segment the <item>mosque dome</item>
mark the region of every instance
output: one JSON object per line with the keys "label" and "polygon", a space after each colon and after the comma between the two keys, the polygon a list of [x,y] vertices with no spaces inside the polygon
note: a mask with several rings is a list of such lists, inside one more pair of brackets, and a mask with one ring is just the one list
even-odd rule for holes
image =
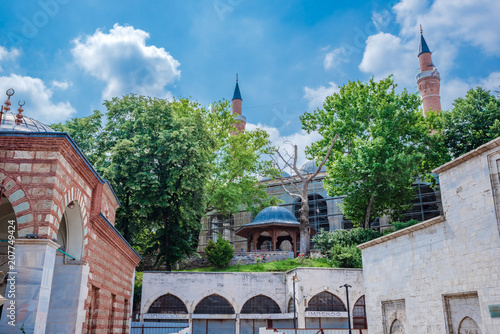
{"label": "mosque dome", "polygon": [[[306,174],[311,174],[315,173],[318,167],[315,162],[314,160],[309,160],[299,169],[301,173]],[[324,165],[319,172],[326,172],[326,169]]]}
{"label": "mosque dome", "polygon": [[56,132],[48,126],[36,120],[29,117],[23,116],[21,124],[19,125],[16,124],[16,114],[8,112],[4,112],[0,125],[0,132],[13,132],[36,133],[41,133]]}
{"label": "mosque dome", "polygon": [[276,206],[272,206],[266,208],[259,212],[252,223],[245,225],[247,226],[251,225],[252,226],[256,225],[271,224],[281,224],[300,225],[299,223],[291,211],[283,207]]}

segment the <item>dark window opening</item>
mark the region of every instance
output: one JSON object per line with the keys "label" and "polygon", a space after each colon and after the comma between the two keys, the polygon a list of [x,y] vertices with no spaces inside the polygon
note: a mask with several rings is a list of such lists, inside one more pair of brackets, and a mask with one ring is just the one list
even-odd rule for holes
{"label": "dark window opening", "polygon": [[166,294],[156,299],[150,307],[148,313],[180,314],[184,314],[188,313],[185,304],[177,297],[171,294]]}
{"label": "dark window opening", "polygon": [[224,298],[220,296],[216,295],[210,295],[201,300],[196,307],[194,314],[233,314],[235,313],[234,309],[228,301]]}
{"label": "dark window opening", "polygon": [[241,312],[243,314],[257,314],[278,313],[282,313],[277,303],[273,300],[266,296],[260,295],[252,298],[247,301],[244,305]]}
{"label": "dark window opening", "polygon": [[336,296],[328,292],[321,292],[313,297],[309,302],[306,311],[339,311],[343,312],[347,310],[346,309],[342,301]]}

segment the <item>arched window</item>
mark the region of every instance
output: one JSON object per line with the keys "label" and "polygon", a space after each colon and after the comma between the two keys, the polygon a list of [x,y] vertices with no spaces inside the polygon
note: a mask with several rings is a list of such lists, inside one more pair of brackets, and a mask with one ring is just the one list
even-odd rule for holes
{"label": "arched window", "polygon": [[[322,228],[325,231],[329,231],[330,228],[328,220],[328,213],[326,200],[320,195],[316,193],[308,195],[309,211],[309,218],[310,226],[319,232]],[[299,220],[300,218],[301,200],[299,199],[294,205],[293,212],[294,210],[295,217]]]}
{"label": "arched window", "polygon": [[313,297],[309,302],[306,311],[339,311],[343,312],[347,310],[346,309],[342,301],[336,296],[328,292],[321,292]]}
{"label": "arched window", "polygon": [[355,329],[367,329],[366,308],[365,300],[365,296],[363,294],[357,301],[354,306],[353,311],[353,324]]}
{"label": "arched window", "polygon": [[171,294],[166,294],[156,299],[150,307],[147,313],[182,314],[188,314],[187,309],[184,303],[177,297]]}
{"label": "arched window", "polygon": [[293,298],[290,298],[288,305],[288,310],[287,308],[288,313],[293,313],[294,311],[294,305]]}
{"label": "arched window", "polygon": [[218,295],[213,294],[204,298],[204,299],[199,302],[195,309],[194,314],[233,314],[235,313],[234,309],[228,301],[224,298]]}
{"label": "arched window", "polygon": [[458,331],[459,334],[472,333],[480,333],[480,331],[479,327],[475,321],[471,318],[467,316],[460,322],[460,323]]}
{"label": "arched window", "polygon": [[405,334],[404,328],[401,322],[397,319],[391,324],[390,334]]}
{"label": "arched window", "polygon": [[241,312],[243,314],[259,314],[278,313],[282,313],[278,305],[275,301],[268,297],[263,295],[258,295],[248,300],[244,305]]}

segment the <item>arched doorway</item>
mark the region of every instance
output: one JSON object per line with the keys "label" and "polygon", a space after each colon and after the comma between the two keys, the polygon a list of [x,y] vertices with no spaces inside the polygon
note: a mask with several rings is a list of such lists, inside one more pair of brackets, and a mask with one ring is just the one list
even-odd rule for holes
{"label": "arched doorway", "polygon": [[[235,311],[232,305],[223,297],[216,294],[212,294],[201,300],[197,305],[193,313],[193,334],[209,334],[214,333],[227,334],[231,334],[235,333]],[[216,314],[220,315],[220,319],[213,319],[211,315]]]}
{"label": "arched doorway", "polygon": [[348,328],[348,322],[347,315],[343,316],[327,318],[328,317],[320,317],[308,316],[308,312],[311,311],[342,312],[342,315],[347,312],[344,304],[340,298],[329,292],[324,291],[311,298],[306,309],[306,328],[316,329],[325,328]]}
{"label": "arched doorway", "polygon": [[[259,295],[250,299],[246,302],[242,308],[240,318],[240,334],[258,334],[261,327],[266,327],[270,328],[273,327],[273,320],[262,319],[259,315],[264,314],[270,314],[281,313],[280,307],[278,305],[274,300],[269,297],[263,295]],[[248,318],[244,315],[249,315]]]}
{"label": "arched doorway", "polygon": [[[0,205],[0,273],[0,295],[6,298],[8,281],[7,283],[10,268],[9,261],[9,245],[13,246],[18,235],[17,233],[18,227],[15,212],[8,198],[2,195]],[[2,317],[3,306],[0,306],[0,320]]]}

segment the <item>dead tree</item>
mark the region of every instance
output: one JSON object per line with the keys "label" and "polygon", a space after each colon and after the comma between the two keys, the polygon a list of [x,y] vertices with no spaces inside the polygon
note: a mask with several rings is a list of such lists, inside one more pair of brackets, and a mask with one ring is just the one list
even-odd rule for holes
{"label": "dead tree", "polygon": [[[275,178],[280,181],[283,190],[291,196],[299,198],[301,201],[300,216],[299,220],[300,224],[300,252],[307,256],[310,254],[310,236],[311,232],[309,220],[309,210],[308,187],[309,183],[317,176],[328,159],[332,149],[337,139],[337,135],[335,135],[324,158],[313,174],[305,174],[301,172],[297,166],[297,145],[293,145],[294,152],[292,156],[286,152],[282,154],[278,147],[272,152],[274,153],[271,157],[280,173]],[[295,173],[295,177],[287,178],[289,180],[292,191],[285,186],[284,169],[289,168]],[[280,161],[285,165],[280,168]]]}

